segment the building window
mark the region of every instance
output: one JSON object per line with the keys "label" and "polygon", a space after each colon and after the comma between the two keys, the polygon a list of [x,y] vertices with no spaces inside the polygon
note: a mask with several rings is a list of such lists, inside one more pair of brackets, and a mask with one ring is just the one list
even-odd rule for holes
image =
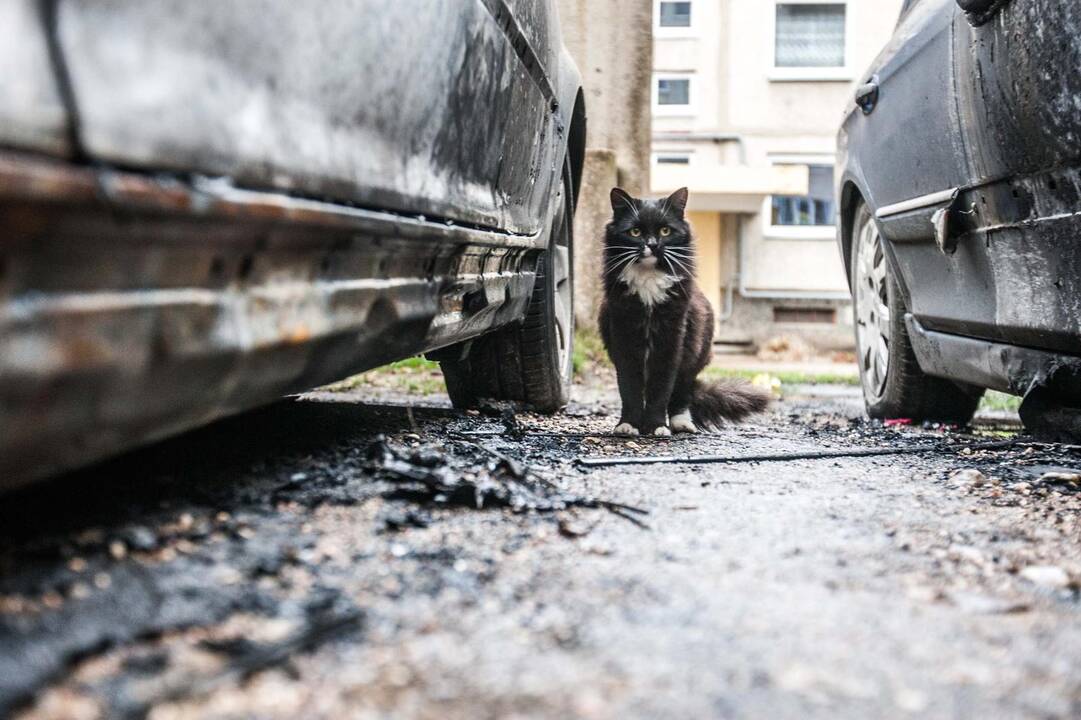
{"label": "building window", "polygon": [[836,213],[833,192],[834,167],[827,165],[809,165],[809,194],[805,196],[773,196],[771,223],[774,227],[832,227],[836,220]]}
{"label": "building window", "polygon": [[653,113],[658,116],[681,117],[689,117],[694,115],[696,111],[694,105],[696,97],[696,79],[692,73],[671,73],[659,72],[654,75],[652,90]]}
{"label": "building window", "polygon": [[841,68],[845,66],[845,39],[846,5],[836,3],[778,3],[776,7],[775,46],[775,66],[779,68]]}
{"label": "building window", "polygon": [[689,28],[691,25],[691,2],[687,1],[681,2],[675,2],[661,1],[659,4],[659,26],[663,28]]}
{"label": "building window", "polygon": [[658,154],[654,156],[657,164],[677,165],[690,165],[690,156],[685,154]]}
{"label": "building window", "polygon": [[659,78],[657,81],[657,104],[661,106],[689,106],[690,102],[690,80],[687,78]]}

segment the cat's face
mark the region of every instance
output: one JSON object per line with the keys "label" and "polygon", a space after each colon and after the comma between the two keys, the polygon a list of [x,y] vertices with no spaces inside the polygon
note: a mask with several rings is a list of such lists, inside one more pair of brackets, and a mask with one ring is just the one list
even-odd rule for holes
{"label": "cat's face", "polygon": [[615,269],[616,274],[633,265],[642,270],[653,268],[678,277],[689,277],[692,273],[693,262],[692,235],[684,216],[689,192],[684,187],[662,200],[646,200],[634,198],[618,187],[611,191],[613,217],[607,228],[606,239],[607,270]]}

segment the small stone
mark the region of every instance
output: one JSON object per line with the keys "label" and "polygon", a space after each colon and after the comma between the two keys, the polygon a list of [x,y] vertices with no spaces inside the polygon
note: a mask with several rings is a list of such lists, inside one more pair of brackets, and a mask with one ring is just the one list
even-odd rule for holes
{"label": "small stone", "polygon": [[898,708],[909,713],[922,713],[926,710],[928,703],[928,697],[923,693],[914,689],[900,688],[894,692],[894,701]]}
{"label": "small stone", "polygon": [[987,478],[983,473],[973,467],[956,471],[950,475],[949,482],[950,486],[959,488],[968,487],[979,487],[983,485],[987,482]]}
{"label": "small stone", "polygon": [[147,552],[154,549],[157,544],[157,539],[154,533],[148,528],[144,526],[133,526],[125,534],[125,538],[129,545],[136,550]]}
{"label": "small stone", "polygon": [[1044,473],[1037,482],[1051,484],[1076,485],[1081,485],[1081,473],[1056,471]]}
{"label": "small stone", "polygon": [[1059,589],[1067,587],[1070,583],[1069,575],[1061,568],[1055,566],[1043,565],[1035,565],[1027,567],[1020,571],[1020,576],[1026,580],[1040,586],[1055,589]]}
{"label": "small stone", "polygon": [[948,549],[957,559],[967,561],[979,565],[984,564],[985,560],[982,552],[978,549],[971,546],[957,545],[953,545]]}
{"label": "small stone", "polygon": [[127,554],[127,549],[125,544],[119,540],[115,540],[110,542],[108,547],[109,553],[114,560],[121,560],[125,558]]}

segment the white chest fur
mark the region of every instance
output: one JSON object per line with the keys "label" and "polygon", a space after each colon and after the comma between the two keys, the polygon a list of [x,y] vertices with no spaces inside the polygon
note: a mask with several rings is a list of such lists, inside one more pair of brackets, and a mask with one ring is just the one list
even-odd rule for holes
{"label": "white chest fur", "polygon": [[638,262],[631,262],[620,274],[621,280],[626,283],[631,292],[637,295],[646,307],[651,307],[664,301],[668,296],[670,290],[676,283],[678,279],[660,269],[656,264],[651,266]]}

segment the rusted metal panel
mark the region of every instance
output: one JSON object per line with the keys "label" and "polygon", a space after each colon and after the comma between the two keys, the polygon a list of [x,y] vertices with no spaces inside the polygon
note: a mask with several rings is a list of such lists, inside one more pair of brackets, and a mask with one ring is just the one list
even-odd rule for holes
{"label": "rusted metal panel", "polygon": [[0,156],[0,306],[0,487],[8,487],[252,406],[406,356],[461,341],[522,317],[532,288],[537,259],[548,238],[487,231],[236,188],[221,181],[180,179],[77,167],[11,154]]}
{"label": "rusted metal panel", "polygon": [[59,1],[58,33],[80,115],[80,139],[89,156],[112,164],[228,176],[241,186],[272,189],[375,208],[388,208],[528,234],[540,231],[550,191],[558,180],[565,138],[560,138],[552,81],[534,59],[553,56],[553,48],[532,46],[552,39],[533,25],[533,16],[496,18],[483,0],[322,0],[309,11],[285,0],[232,0],[226,3],[128,0]]}
{"label": "rusted metal panel", "polygon": [[0,5],[0,145],[65,155],[71,151],[68,136],[68,117],[54,76],[41,2],[34,0],[4,0]]}

